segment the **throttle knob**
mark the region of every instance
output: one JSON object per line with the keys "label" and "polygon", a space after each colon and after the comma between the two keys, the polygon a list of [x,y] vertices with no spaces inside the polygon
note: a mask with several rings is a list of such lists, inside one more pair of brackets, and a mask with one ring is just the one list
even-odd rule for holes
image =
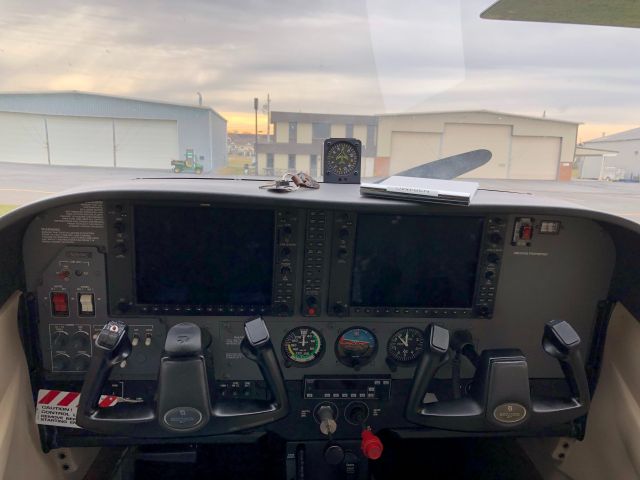
{"label": "throttle knob", "polygon": [[383,445],[381,441],[371,430],[365,428],[362,432],[361,450],[364,456],[368,459],[372,460],[376,460],[380,458],[383,452]]}

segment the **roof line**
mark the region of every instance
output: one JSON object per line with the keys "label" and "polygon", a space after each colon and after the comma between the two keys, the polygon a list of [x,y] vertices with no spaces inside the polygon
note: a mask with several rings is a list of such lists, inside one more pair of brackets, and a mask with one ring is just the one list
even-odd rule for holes
{"label": "roof line", "polygon": [[113,98],[125,100],[136,101],[146,103],[174,106],[186,108],[190,108],[210,111],[222,119],[226,121],[224,117],[211,107],[202,105],[194,105],[156,100],[125,96],[75,90],[59,90],[55,91],[20,91],[0,92],[0,96],[7,95],[48,95],[71,94],[95,96],[107,98]]}
{"label": "roof line", "polygon": [[580,125],[584,122],[579,122],[543,117],[538,117],[527,115],[483,109],[478,109],[474,110],[461,110],[439,111],[413,112],[391,113],[378,114],[379,117],[398,116],[423,115],[428,114],[432,115],[437,114],[449,114],[472,113],[482,113],[515,117],[538,120],[566,123],[574,125]]}

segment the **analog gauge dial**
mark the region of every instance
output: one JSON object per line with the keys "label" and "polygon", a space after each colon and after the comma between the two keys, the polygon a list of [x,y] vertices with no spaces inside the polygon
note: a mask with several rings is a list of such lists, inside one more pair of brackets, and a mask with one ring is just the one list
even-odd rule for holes
{"label": "analog gauge dial", "polygon": [[425,347],[425,340],[423,332],[417,328],[407,327],[399,330],[394,333],[389,340],[387,346],[387,353],[389,357],[396,362],[402,364],[409,364],[414,362],[423,354]]}
{"label": "analog gauge dial", "polygon": [[351,367],[359,367],[369,362],[374,356],[377,350],[377,340],[374,334],[370,330],[359,327],[354,327],[343,332],[337,339],[335,347],[336,355],[339,361],[344,364]]}
{"label": "analog gauge dial", "polygon": [[325,161],[328,171],[338,176],[347,176],[352,174],[357,168],[359,159],[359,153],[354,145],[345,141],[339,141],[330,146],[330,147],[327,151]]}
{"label": "analog gauge dial", "polygon": [[324,351],[324,340],[319,331],[309,327],[298,327],[289,331],[284,338],[282,342],[282,351],[286,362],[292,365],[299,366],[308,366],[320,359]]}

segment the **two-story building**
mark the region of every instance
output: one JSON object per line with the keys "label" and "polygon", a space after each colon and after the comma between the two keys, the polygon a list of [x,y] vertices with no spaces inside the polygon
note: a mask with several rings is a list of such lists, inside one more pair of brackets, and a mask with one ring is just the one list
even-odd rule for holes
{"label": "two-story building", "polygon": [[294,173],[300,171],[307,172],[316,177],[322,176],[322,169],[323,141],[328,138],[358,138],[362,143],[363,170],[368,164],[372,170],[376,155],[377,133],[377,124],[378,120],[376,116],[281,112],[272,112],[271,117],[274,128],[275,143],[259,143],[257,147],[258,156],[257,175],[279,176],[287,172]]}

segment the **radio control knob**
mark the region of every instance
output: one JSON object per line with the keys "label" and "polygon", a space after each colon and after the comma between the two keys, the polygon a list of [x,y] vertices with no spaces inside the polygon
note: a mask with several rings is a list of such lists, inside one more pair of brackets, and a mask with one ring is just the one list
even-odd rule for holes
{"label": "radio control knob", "polygon": [[289,306],[286,304],[279,304],[276,308],[277,313],[280,315],[288,315],[290,312]]}
{"label": "radio control knob", "polygon": [[501,234],[496,232],[494,232],[490,234],[489,239],[491,243],[495,244],[499,244],[501,243],[503,238]]}
{"label": "radio control knob", "polygon": [[485,278],[488,280],[492,280],[494,278],[495,274],[495,272],[489,270],[485,272]]}
{"label": "radio control knob", "polygon": [[487,256],[487,261],[490,263],[494,264],[498,262],[500,257],[495,253],[489,253]]}
{"label": "radio control knob", "polygon": [[350,235],[350,230],[345,227],[344,227],[339,230],[339,237],[344,240],[345,239],[347,239]]}
{"label": "radio control knob", "polygon": [[342,248],[338,249],[337,255],[340,260],[345,260],[348,256],[348,252],[345,248]]}
{"label": "radio control knob", "polygon": [[125,230],[126,229],[125,225],[122,221],[118,221],[114,223],[113,227],[117,233],[123,233]]}
{"label": "radio control knob", "polygon": [[333,312],[335,315],[340,316],[344,315],[346,311],[346,309],[342,304],[336,303],[335,303],[332,308]]}
{"label": "radio control knob", "polygon": [[282,266],[280,270],[280,273],[283,275],[287,275],[291,274],[291,268],[288,266]]}
{"label": "radio control knob", "polygon": [[280,252],[282,257],[287,257],[291,254],[291,250],[289,247],[285,246],[281,248]]}
{"label": "radio control knob", "polygon": [[118,243],[114,246],[113,250],[116,255],[123,255],[127,252],[127,248],[125,244],[123,243]]}
{"label": "radio control knob", "polygon": [[317,299],[316,297],[311,295],[306,297],[306,303],[308,307],[313,307],[317,306]]}

